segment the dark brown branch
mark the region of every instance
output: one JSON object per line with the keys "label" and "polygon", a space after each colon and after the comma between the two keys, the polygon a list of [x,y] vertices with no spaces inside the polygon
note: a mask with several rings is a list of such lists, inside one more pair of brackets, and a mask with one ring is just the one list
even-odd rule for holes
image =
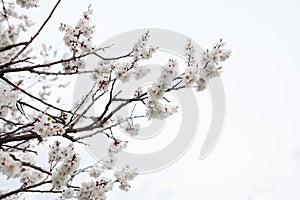
{"label": "dark brown branch", "polygon": [[52,180],[47,180],[49,181],[43,181],[36,184],[31,185],[26,187],[22,187],[16,190],[0,195],[0,199],[3,199],[9,196],[17,194],[21,192],[23,192],[32,188],[35,188],[40,186],[43,185],[47,184],[52,183]]}
{"label": "dark brown branch", "polygon": [[116,60],[129,57],[132,56],[133,51],[129,52],[129,53],[118,57],[110,58],[106,58],[100,55],[95,52],[96,53],[92,53],[103,60]]}
{"label": "dark brown branch", "polygon": [[47,170],[44,169],[40,167],[34,165],[28,162],[22,162],[22,165],[25,166],[29,167],[36,170],[49,175],[52,175],[52,173],[47,171]]}
{"label": "dark brown branch", "polygon": [[91,54],[92,53],[85,53],[87,54],[78,55],[80,56],[73,57],[66,59],[62,59],[49,63],[43,64],[39,64],[31,66],[22,67],[16,68],[2,69],[5,67],[8,66],[18,63],[19,63],[18,61],[12,62],[7,63],[3,65],[0,65],[0,70],[1,68],[0,74],[3,74],[11,72],[16,72],[29,71],[38,68],[49,67],[54,65],[63,63],[78,59],[85,57]]}
{"label": "dark brown branch", "polygon": [[28,107],[34,110],[49,116],[55,120],[56,121],[60,121],[58,122],[63,123],[62,119],[56,116],[50,114],[37,108],[36,108],[33,106],[27,103],[23,102],[19,100],[18,103]]}
{"label": "dark brown branch", "polygon": [[33,123],[26,124],[19,127],[14,130],[10,131],[11,132],[6,132],[6,133],[1,135],[1,137],[8,136],[9,138],[9,135],[17,133],[18,131],[24,129],[25,128],[29,128],[27,127],[34,126],[32,125],[36,122],[31,122]]}
{"label": "dark brown branch", "polygon": [[29,42],[21,42],[19,43],[13,44],[5,46],[0,48],[0,52],[6,51],[19,46],[25,45]]}
{"label": "dark brown branch", "polygon": [[[11,65],[14,65],[20,63],[25,62],[30,59],[32,58],[28,57],[26,58],[15,61],[9,61],[9,62],[2,65],[0,65],[0,69],[1,69],[3,69]],[[3,74],[2,70],[0,72],[0,74]]]}
{"label": "dark brown branch", "polygon": [[26,190],[22,192],[33,193],[62,193],[62,191],[54,190]]}
{"label": "dark brown branch", "polygon": [[27,134],[18,136],[8,137],[1,139],[0,140],[0,147],[3,144],[11,142],[22,141],[28,141],[32,139],[40,138],[42,136],[37,135],[39,134],[34,133],[31,133]]}
{"label": "dark brown branch", "polygon": [[106,92],[105,91],[103,92],[95,98],[93,99],[92,100],[92,101],[83,112],[79,115],[77,116],[79,117],[75,118],[74,122],[72,122],[71,127],[75,126],[76,123],[86,114],[95,103],[98,99],[102,97]]}
{"label": "dark brown branch", "polygon": [[[90,90],[85,96],[79,104],[80,105],[75,106],[76,108],[73,115],[71,117],[68,123],[67,122],[67,126],[72,123],[73,120],[75,116],[79,110],[84,104],[87,100],[88,98],[92,93],[94,89],[97,84],[98,83],[94,83],[93,87],[90,89]],[[71,126],[72,128],[72,125]]]}
{"label": "dark brown branch", "polygon": [[61,1],[62,0],[58,0],[54,7],[47,18],[39,29],[33,37],[31,37],[31,38],[25,46],[12,58],[12,62],[14,60],[26,50],[26,49],[34,40],[40,33],[45,26],[48,22],[52,16],[54,12],[58,6]]}
{"label": "dark brown branch", "polygon": [[23,152],[28,152],[33,153],[37,155],[37,151],[32,150],[25,148],[27,147],[23,148],[20,148],[16,146],[6,145],[2,145],[2,147],[6,147],[5,151],[8,151],[10,149],[14,149],[19,150]]}
{"label": "dark brown branch", "polygon": [[31,168],[46,174],[51,175],[52,175],[52,173],[47,171],[47,170],[44,169],[29,162],[26,162],[19,159],[14,155],[10,154],[10,155],[13,159],[14,160],[22,163],[22,166],[30,167]]}
{"label": "dark brown branch", "polygon": [[9,28],[11,29],[11,28],[8,17],[6,8],[4,3],[6,3],[2,0],[1,0],[2,4],[3,13],[1,13],[6,20],[7,23]]}
{"label": "dark brown branch", "polygon": [[102,120],[102,119],[108,111],[110,104],[111,106],[113,95],[113,91],[115,83],[116,83],[116,79],[114,79],[114,80],[111,87],[110,93],[109,100],[105,107],[104,111],[98,119],[98,121]]}
{"label": "dark brown branch", "polygon": [[19,87],[10,81],[6,78],[2,76],[3,77],[0,77],[3,80],[10,85],[14,87],[13,88],[18,90],[30,97],[44,104],[45,105],[57,110],[63,112],[70,113],[70,111],[67,111],[57,107],[44,101],[39,98],[32,95]]}
{"label": "dark brown branch", "polygon": [[40,75],[52,75],[56,76],[65,75],[85,74],[89,73],[93,73],[95,71],[82,71],[66,72],[51,72],[41,71],[33,70],[29,70],[29,72],[34,73]]}
{"label": "dark brown branch", "polygon": [[0,117],[0,120],[2,120],[9,124],[16,126],[18,125],[22,125],[22,124],[18,122],[14,122],[9,120],[2,117]]}

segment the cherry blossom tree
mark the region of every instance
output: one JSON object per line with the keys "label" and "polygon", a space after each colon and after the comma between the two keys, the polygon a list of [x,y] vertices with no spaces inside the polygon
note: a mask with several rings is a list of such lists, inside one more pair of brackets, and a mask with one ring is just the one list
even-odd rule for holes
{"label": "cherry blossom tree", "polygon": [[[0,32],[0,160],[1,188],[5,188],[6,181],[14,180],[16,184],[14,188],[7,188],[0,191],[0,199],[19,199],[25,197],[27,193],[48,193],[59,199],[106,199],[106,193],[116,187],[127,192],[131,188],[129,183],[137,174],[137,169],[127,165],[121,170],[114,169],[114,165],[117,159],[117,154],[128,146],[127,142],[116,138],[113,134],[116,128],[121,128],[133,137],[139,133],[140,126],[139,122],[140,118],[151,119],[165,119],[177,112],[178,106],[171,105],[165,95],[171,91],[194,87],[196,91],[202,91],[207,88],[209,80],[220,75],[221,71],[220,63],[229,58],[231,51],[225,48],[225,43],[221,40],[214,45],[212,49],[201,52],[201,62],[196,62],[194,58],[195,53],[192,41],[188,39],[185,47],[186,57],[186,66],[179,66],[175,59],[168,60],[161,69],[161,74],[150,87],[137,87],[133,95],[126,98],[119,98],[121,91],[115,91],[115,84],[120,81],[127,82],[133,79],[137,80],[147,76],[150,70],[139,65],[141,61],[150,59],[159,47],[154,47],[149,44],[150,31],[144,33],[129,50],[127,54],[111,58],[102,57],[100,53],[111,47],[104,47],[98,48],[93,42],[94,26],[91,20],[93,10],[89,7],[79,18],[77,24],[71,25],[62,23],[57,27],[62,33],[62,41],[69,50],[61,54],[47,44],[32,47],[60,4],[60,0],[55,5],[46,18],[37,30],[33,30],[33,23],[28,15],[20,14],[23,9],[39,9],[39,0],[1,0]],[[104,134],[110,142],[110,146],[104,158],[87,166],[81,165],[77,147],[86,145],[84,138],[93,137],[98,134]],[[76,104],[64,105],[59,104],[65,97],[63,91],[70,87],[66,82],[66,77],[80,76],[88,73],[95,84]],[[145,113],[137,115],[133,112],[127,117],[118,116],[118,111],[129,104],[139,104],[145,107]],[[87,70],[86,58],[90,55],[97,56],[101,61],[91,70]],[[89,115],[89,109],[100,100],[106,102],[101,112]],[[23,35],[29,30],[36,32],[28,38]],[[48,151],[47,155],[41,155],[41,146]],[[88,120],[88,124],[81,125],[82,120]],[[116,107],[112,108],[112,103],[119,103]],[[56,92],[62,95],[55,99]],[[84,177],[84,181],[80,181],[79,177]]]}

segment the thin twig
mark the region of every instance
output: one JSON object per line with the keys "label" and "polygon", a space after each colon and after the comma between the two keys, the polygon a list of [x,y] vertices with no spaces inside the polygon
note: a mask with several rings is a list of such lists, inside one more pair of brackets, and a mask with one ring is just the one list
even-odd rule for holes
{"label": "thin twig", "polygon": [[39,29],[33,37],[31,37],[31,38],[25,46],[11,59],[13,61],[26,50],[26,49],[34,40],[40,33],[45,26],[48,22],[52,16],[54,12],[58,6],[61,1],[62,0],[58,0],[54,7],[47,18]]}

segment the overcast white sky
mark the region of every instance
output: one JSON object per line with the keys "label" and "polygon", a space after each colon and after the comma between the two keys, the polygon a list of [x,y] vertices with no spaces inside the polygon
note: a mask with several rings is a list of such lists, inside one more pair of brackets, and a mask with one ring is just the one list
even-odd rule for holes
{"label": "overcast white sky", "polygon": [[[91,4],[94,11],[94,21],[97,33],[95,39],[99,44],[113,36],[129,30],[141,28],[160,28],[172,30],[186,35],[190,37],[204,48],[209,47],[217,40],[222,37],[233,51],[231,59],[224,66],[224,72],[222,78],[225,89],[227,106],[226,119],[222,137],[212,154],[204,160],[198,160],[200,149],[209,124],[210,110],[204,106],[209,104],[209,98],[207,93],[199,95],[201,118],[199,135],[190,149],[180,160],[170,167],[154,174],[140,176],[133,183],[133,187],[128,193],[120,192],[114,192],[110,194],[111,199],[134,200],[179,200],[184,199],[227,200],[298,200],[300,196],[299,186],[300,182],[300,134],[299,130],[300,98],[299,90],[300,82],[299,55],[300,37],[300,2],[295,0],[278,1],[262,0],[243,1],[239,0],[212,0],[208,1],[196,0],[175,1],[167,0],[154,0],[150,1],[132,0],[126,1],[118,0],[102,1],[90,0],[86,1],[72,0],[64,0],[55,15],[48,28],[54,27],[61,21],[74,24],[81,13]],[[32,13],[36,19],[43,19],[51,6],[41,0],[40,12]],[[55,33],[57,29],[53,31],[44,33],[40,36],[55,43],[54,38],[61,38],[61,33]]]}

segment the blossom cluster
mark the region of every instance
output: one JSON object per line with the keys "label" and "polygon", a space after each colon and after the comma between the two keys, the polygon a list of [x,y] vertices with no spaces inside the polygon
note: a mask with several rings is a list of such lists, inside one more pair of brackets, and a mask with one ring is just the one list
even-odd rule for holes
{"label": "blossom cluster", "polygon": [[23,170],[21,162],[13,160],[13,159],[8,152],[7,152],[0,150],[0,172],[5,175],[9,178],[14,178],[19,177],[21,173],[24,169]]}
{"label": "blossom cluster", "polygon": [[23,8],[24,8],[28,9],[33,7],[37,7],[38,5],[39,0],[16,0],[16,3],[22,7]]}
{"label": "blossom cluster", "polygon": [[148,45],[150,34],[148,30],[146,33],[142,35],[140,39],[134,44],[132,49],[133,57],[131,61],[125,62],[120,62],[116,60],[100,60],[91,77],[95,80],[99,82],[100,88],[107,88],[109,84],[109,79],[112,73],[114,74],[116,79],[120,80],[123,82],[127,82],[133,77],[138,80],[146,76],[150,71],[149,69],[144,67],[138,66],[138,61],[149,59],[151,58],[153,53],[155,53],[158,48],[154,47]]}
{"label": "blossom cluster", "polygon": [[20,182],[26,185],[32,185],[36,183],[42,179],[43,178],[43,174],[40,172],[36,171],[26,170],[25,172],[21,173],[20,178]]}
{"label": "blossom cluster", "polygon": [[147,92],[150,97],[154,100],[162,99],[165,93],[165,92],[171,84],[173,80],[178,74],[178,62],[177,64],[176,60],[172,60],[170,59],[168,63],[164,66],[161,69],[161,74],[157,81],[150,87],[149,87]]}
{"label": "blossom cluster", "polygon": [[114,120],[112,120],[117,126],[118,124],[120,128],[127,133],[132,136],[134,136],[138,135],[139,131],[140,131],[141,127],[139,123],[133,123],[133,122],[132,118],[129,117],[125,118],[119,115],[116,115]]}
{"label": "blossom cluster", "polygon": [[107,89],[109,86],[110,81],[112,72],[115,76],[115,78],[123,82],[129,82],[131,78],[135,78],[135,80],[138,80],[146,76],[150,71],[149,69],[144,67],[138,66],[138,63],[134,61],[128,62],[123,62],[111,61],[101,60],[98,64],[96,68],[95,67],[94,72],[91,76],[91,78],[99,83],[99,88],[103,90]]}
{"label": "blossom cluster", "polygon": [[126,142],[115,139],[114,142],[112,142],[108,150],[108,152],[107,156],[102,159],[102,169],[103,171],[108,169],[112,169],[114,166],[117,160],[117,154],[125,148],[126,148],[127,144]]}
{"label": "blossom cluster", "polygon": [[[27,15],[21,15],[16,11],[14,2],[7,2],[3,1],[1,6],[5,9],[0,16],[0,64],[9,62],[16,54],[20,49],[21,48],[17,46],[14,48],[9,48],[5,50],[1,49],[17,43],[22,32],[25,32],[34,24]],[[24,1],[26,0],[18,0],[17,3],[23,7],[26,7],[35,6],[37,2],[36,0]],[[30,52],[30,49],[22,53],[23,58],[27,56]],[[12,24],[6,23],[9,20],[14,20],[17,22]]]}
{"label": "blossom cluster", "polygon": [[[1,37],[0,44],[0,49],[12,44],[16,43],[17,40],[20,32],[20,30],[18,27],[14,26],[10,27],[10,31],[8,31],[8,27],[7,29],[1,22],[0,24],[0,39]],[[18,51],[15,49],[13,50],[0,52],[0,63],[4,63],[9,61],[9,57],[10,58]],[[0,19],[1,21],[1,17]],[[2,20],[4,20],[3,18]]]}
{"label": "blossom cluster", "polygon": [[[60,199],[75,199],[85,200],[89,199],[102,200],[106,199],[106,193],[118,185],[121,190],[128,191],[131,187],[129,183],[137,176],[137,170],[126,165],[121,170],[116,170],[119,153],[127,147],[127,142],[115,138],[114,129],[119,127],[132,136],[137,136],[142,126],[135,120],[141,117],[147,117],[151,119],[165,119],[178,111],[178,107],[168,103],[167,92],[186,87],[192,87],[200,91],[204,90],[208,85],[210,79],[220,75],[220,68],[219,63],[229,58],[231,52],[225,48],[225,43],[221,41],[214,45],[212,49],[201,52],[201,62],[197,63],[195,57],[196,51],[191,40],[186,41],[185,51],[187,66],[181,68],[176,60],[171,59],[161,67],[160,74],[150,86],[138,85],[131,97],[123,97],[114,85],[117,81],[125,82],[142,79],[150,73],[150,69],[140,64],[146,60],[152,58],[158,48],[150,45],[150,31],[145,32],[133,45],[128,54],[113,58],[102,58],[98,53],[99,49],[92,43],[94,28],[91,24],[92,9],[87,9],[74,27],[61,22],[59,29],[63,34],[63,41],[67,48],[67,53],[61,55],[62,59],[55,61],[57,51],[53,50],[53,58],[51,45],[43,45],[38,59],[31,55],[37,49],[32,47],[41,32],[60,2],[59,0],[36,34],[26,40],[22,40],[22,34],[33,24],[26,15],[20,15],[13,6],[17,5],[27,9],[38,7],[39,0],[18,0],[14,1],[2,1],[0,20],[0,77],[4,82],[0,81],[0,173],[9,179],[14,178],[18,179],[20,187],[6,191],[0,191],[0,199],[2,194],[34,192],[61,193]],[[59,84],[58,80],[65,75],[80,74],[88,74],[96,82],[89,92],[76,106],[57,102],[53,105],[53,86],[64,89],[68,84]],[[105,156],[94,164],[83,167],[76,147],[86,142],[82,139],[104,133],[112,142],[108,148]],[[116,115],[121,108],[132,102],[136,104],[141,103],[146,111],[144,115],[134,115],[140,107],[134,107],[130,115],[125,118]],[[58,138],[53,144],[49,145],[48,162],[36,164],[33,158],[40,156],[43,151],[43,144],[47,146],[53,137]],[[101,59],[93,71],[83,71],[86,67],[85,56],[94,55]],[[104,113],[90,114],[89,110],[94,105],[102,105],[103,99],[98,100],[109,96],[109,100],[104,109]],[[19,195],[11,195],[5,199],[20,199]],[[85,120],[92,124],[84,126],[80,123]],[[116,110],[112,109],[114,103],[120,103]],[[84,182],[80,182],[81,175],[85,175]],[[65,139],[71,143],[65,144]],[[81,131],[87,134],[80,135]],[[12,78],[7,75],[14,74]],[[17,84],[16,79],[21,81]]]}
{"label": "blossom cluster", "polygon": [[156,119],[164,119],[177,112],[177,106],[173,106],[165,104],[161,102],[167,90],[172,84],[174,80],[178,75],[179,72],[178,67],[178,63],[176,60],[170,59],[167,64],[161,67],[161,74],[157,81],[150,86],[147,90],[147,93],[149,97],[146,102],[146,105],[147,109],[146,114],[149,118]]}
{"label": "blossom cluster", "polygon": [[134,136],[138,135],[139,131],[141,127],[140,124],[137,123],[135,124],[128,122],[123,128],[126,132],[132,136]]}
{"label": "blossom cluster", "polygon": [[202,63],[204,64],[208,62],[218,63],[219,62],[223,62],[227,60],[230,56],[231,54],[231,50],[226,48],[225,49],[226,44],[221,38],[220,41],[216,43],[215,44],[211,50],[208,50],[208,49],[202,53]]}
{"label": "blossom cluster", "polygon": [[36,119],[37,121],[34,125],[34,131],[43,137],[47,137],[55,135],[61,135],[64,133],[64,129],[60,123],[58,123],[51,117],[43,114]]}
{"label": "blossom cluster", "polygon": [[174,106],[166,104],[161,103],[159,100],[156,100],[149,98],[146,102],[147,109],[146,114],[150,119],[164,119],[174,114],[178,111],[178,106]]}
{"label": "blossom cluster", "polygon": [[[60,141],[56,140],[50,147],[49,156],[48,162],[53,166],[55,166],[52,175],[52,182],[55,189],[63,190],[60,199],[69,199],[75,197],[78,199],[87,200],[85,199],[98,200],[102,200],[106,199],[106,192],[112,190],[115,183],[120,183],[120,189],[127,191],[130,187],[129,183],[137,174],[135,169],[130,169],[129,166],[125,166],[122,170],[114,172],[114,178],[108,178],[105,176],[105,172],[112,169],[114,167],[116,160],[116,155],[121,151],[127,146],[127,142],[116,140],[111,144],[108,150],[108,154],[102,161],[97,163],[90,168],[89,173],[91,180],[82,182],[80,188],[76,191],[71,187],[67,184],[70,179],[72,175],[78,172],[79,162],[80,161],[78,156],[75,152],[73,144],[66,146],[62,146]],[[58,162],[61,164],[57,166]]]}
{"label": "blossom cluster", "polygon": [[134,56],[134,60],[136,61],[146,59],[150,59],[155,52],[157,51],[158,47],[154,47],[148,46],[148,44],[150,36],[150,32],[148,30],[147,32],[143,34],[141,38],[135,43],[133,48]]}
{"label": "blossom cluster", "polygon": [[24,168],[28,165],[33,164],[35,163],[32,157],[27,153],[23,153],[23,152],[18,156],[22,159],[17,159],[15,155],[8,153],[10,152],[2,151],[1,149],[0,154],[0,172],[5,175],[8,179],[11,178],[19,178],[19,181],[25,185],[30,185],[35,184],[35,183],[43,178],[43,174],[41,172],[28,168]]}
{"label": "blossom cluster", "polygon": [[115,70],[114,70],[116,78],[122,81],[123,82],[125,82],[129,81],[132,75],[132,72],[129,70],[133,67],[130,62],[126,62],[124,63],[117,63],[115,66]]}
{"label": "blossom cluster", "polygon": [[88,200],[86,199],[93,200],[105,200],[106,198],[106,192],[111,191],[114,183],[112,180],[111,180],[107,178],[102,178],[96,181],[93,180],[89,182],[85,182],[81,183],[81,185],[80,189],[77,193],[77,196],[78,200]]}
{"label": "blossom cluster", "polygon": [[[25,186],[32,185],[36,183],[44,178],[44,174],[43,173],[39,171],[25,166],[36,165],[36,163],[33,155],[28,152],[26,152],[18,155],[18,156],[21,161],[23,165],[23,167],[26,167],[26,171],[25,169],[23,169],[21,174],[20,175],[20,183],[21,183]],[[28,145],[27,147],[29,147]]]}
{"label": "blossom cluster", "polygon": [[77,169],[79,167],[80,159],[78,155],[75,151],[74,146],[72,143],[65,147],[61,147],[60,143],[59,141],[55,141],[54,143],[50,148],[49,154],[49,158],[48,162],[51,164],[55,164],[57,162],[62,163],[57,167],[55,168],[52,174],[52,182],[53,186],[57,189],[61,189],[65,187],[67,183],[67,180]]}
{"label": "blossom cluster", "polygon": [[94,73],[91,74],[91,78],[96,81],[98,81],[104,78],[108,78],[110,74],[113,70],[115,67],[113,62],[108,60],[100,60],[94,70]]}
{"label": "blossom cluster", "polygon": [[9,111],[10,110],[14,109],[16,107],[16,103],[18,99],[19,95],[19,94],[18,90],[14,89],[8,85],[0,82],[0,117],[5,117],[8,115]]}
{"label": "blossom cluster", "polygon": [[130,185],[128,181],[133,180],[136,175],[137,177],[137,174],[136,169],[131,169],[129,165],[126,165],[122,170],[118,171],[115,172],[114,175],[119,183],[120,183],[119,187],[121,190],[128,191],[130,189]]}
{"label": "blossom cluster", "polygon": [[194,48],[189,40],[186,49],[186,54],[188,62],[188,66],[185,71],[183,78],[185,85],[189,87],[194,85],[198,91],[202,91],[207,88],[210,79],[214,78],[219,76],[221,72],[220,70],[219,63],[224,61],[228,59],[231,54],[231,50],[225,49],[225,44],[221,39],[220,42],[216,43],[210,51],[208,49],[201,54],[201,63],[196,63],[190,59],[194,57]]}
{"label": "blossom cluster", "polygon": [[192,44],[192,40],[190,39],[188,39],[185,47],[185,54],[188,66],[192,66],[195,65],[196,61],[195,62],[194,54],[195,50],[193,45]]}
{"label": "blossom cluster", "polygon": [[[90,25],[92,12],[94,12],[90,9],[87,10],[89,11],[84,12],[82,18],[80,18],[75,27],[62,23],[61,24],[59,30],[63,32],[65,34],[63,39],[65,43],[66,46],[70,48],[71,53],[73,57],[89,53],[95,49],[95,47],[92,43],[92,34],[94,33],[93,26]],[[85,63],[82,59],[78,58],[71,61],[62,63],[66,72],[67,71],[77,70],[85,67]],[[67,52],[64,56],[65,58],[69,58],[70,56]]]}
{"label": "blossom cluster", "polygon": [[[98,200],[102,200],[106,199],[106,193],[111,190],[116,182],[120,183],[120,189],[127,190],[130,186],[128,181],[132,180],[137,174],[135,169],[130,169],[128,165],[121,171],[114,173],[115,180],[112,178],[108,178],[104,176],[105,171],[112,169],[116,161],[116,155],[126,147],[127,143],[119,140],[115,140],[110,146],[108,150],[108,156],[103,159],[101,163],[97,163],[93,165],[89,173],[91,180],[82,182],[79,190],[75,192],[72,188],[68,188],[64,189],[61,198],[63,199],[67,199],[71,198],[75,196],[78,199],[87,200],[85,199]],[[60,146],[60,142],[56,142],[52,148],[56,149]],[[61,156],[57,156],[55,152],[52,160],[60,159]],[[57,150],[54,151],[57,152]]]}

